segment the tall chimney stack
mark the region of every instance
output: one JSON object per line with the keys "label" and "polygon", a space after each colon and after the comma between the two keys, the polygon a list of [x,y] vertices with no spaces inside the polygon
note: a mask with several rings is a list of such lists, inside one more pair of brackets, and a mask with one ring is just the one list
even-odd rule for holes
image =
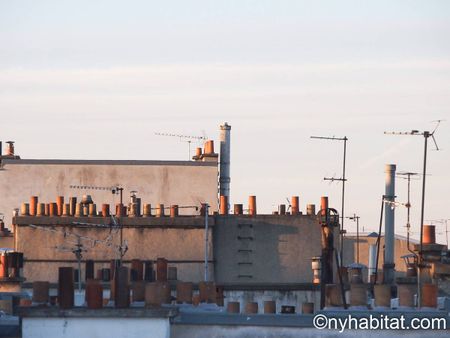
{"label": "tall chimney stack", "polygon": [[[384,284],[392,284],[395,278],[394,273],[395,263],[394,259],[395,231],[395,209],[391,203],[386,203],[384,207],[385,213],[385,243],[384,264],[383,268],[384,274]],[[395,182],[396,164],[387,164],[385,167],[385,200],[391,202],[395,202]]]}
{"label": "tall chimney stack", "polygon": [[231,182],[230,173],[230,134],[231,126],[226,122],[220,126],[220,174],[219,179],[220,187],[220,191],[219,196],[228,196],[228,203],[230,200],[230,180]]}

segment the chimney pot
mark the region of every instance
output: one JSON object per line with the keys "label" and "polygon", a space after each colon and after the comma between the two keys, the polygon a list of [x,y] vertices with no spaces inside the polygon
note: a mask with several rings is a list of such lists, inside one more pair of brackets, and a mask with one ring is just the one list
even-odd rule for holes
{"label": "chimney pot", "polygon": [[212,140],[207,140],[205,143],[204,147],[205,147],[204,153],[207,154],[214,154],[214,141]]}
{"label": "chimney pot", "polygon": [[294,215],[298,215],[299,213],[299,196],[292,196],[291,201],[291,214]]}
{"label": "chimney pot", "polygon": [[256,200],[256,196],[249,196],[249,215],[254,216],[257,214]]}
{"label": "chimney pot", "polygon": [[14,141],[9,141],[5,142],[7,143],[6,155],[9,156],[14,156]]}
{"label": "chimney pot", "polygon": [[243,204],[234,204],[234,215],[242,215],[243,213]]}
{"label": "chimney pot", "polygon": [[220,198],[220,215],[228,215],[228,196],[225,196],[221,195]]}

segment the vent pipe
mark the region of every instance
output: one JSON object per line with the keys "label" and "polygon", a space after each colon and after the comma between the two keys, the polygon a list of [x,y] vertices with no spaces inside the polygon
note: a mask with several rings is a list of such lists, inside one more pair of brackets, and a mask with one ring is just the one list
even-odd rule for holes
{"label": "vent pipe", "polygon": [[377,248],[376,244],[370,244],[369,247],[369,256],[368,275],[368,281],[371,283],[373,283],[375,274],[377,270],[376,267],[376,260]]}
{"label": "vent pipe", "polygon": [[395,200],[395,182],[396,164],[389,164],[385,166],[385,200],[392,203],[386,203],[385,208],[385,241],[384,264],[383,268],[384,274],[384,283],[391,284],[394,282],[394,271],[395,265],[394,261],[395,229],[395,208],[393,208]]}
{"label": "vent pipe", "polygon": [[230,173],[230,134],[231,126],[226,122],[220,126],[220,174],[219,179],[220,187],[220,191],[219,196],[228,196],[228,203],[230,200],[230,180],[231,182]]}

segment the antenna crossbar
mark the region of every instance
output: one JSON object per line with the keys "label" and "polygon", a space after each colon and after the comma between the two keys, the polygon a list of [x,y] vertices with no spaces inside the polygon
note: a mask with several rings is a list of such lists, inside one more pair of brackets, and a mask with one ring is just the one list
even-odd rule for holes
{"label": "antenna crossbar", "polygon": [[340,236],[340,246],[339,255],[342,263],[343,259],[343,235],[345,232],[344,228],[344,224],[345,216],[344,218],[345,209],[344,211],[345,205],[345,183],[347,180],[345,176],[346,174],[346,150],[348,138],[346,136],[342,137],[338,137],[332,136],[333,137],[321,136],[310,136],[311,139],[317,139],[337,141],[343,141],[343,161],[342,178],[324,178],[324,180],[333,182],[338,181],[342,182],[341,213]]}
{"label": "antenna crossbar", "polygon": [[346,137],[341,138],[339,137],[331,137],[315,136],[310,136],[310,138],[315,139],[319,139],[332,140],[345,141],[349,139]]}

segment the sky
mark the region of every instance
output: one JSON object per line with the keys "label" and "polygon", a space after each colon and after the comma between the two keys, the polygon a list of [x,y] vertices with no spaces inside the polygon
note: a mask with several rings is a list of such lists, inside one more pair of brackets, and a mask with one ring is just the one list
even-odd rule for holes
{"label": "sky", "polygon": [[[384,189],[384,164],[397,164],[398,171],[422,172],[424,137],[384,135],[384,131],[434,130],[437,120],[443,119],[435,135],[440,151],[431,142],[428,155],[425,220],[450,219],[448,191],[450,187],[450,1],[281,1],[111,1],[0,1],[0,140],[16,140],[16,153],[25,158],[187,160],[188,144],[177,138],[157,136],[156,131],[208,137],[218,141],[219,125],[226,121],[231,125],[231,203],[247,203],[248,195],[257,195],[258,212],[269,213],[291,196],[299,194],[302,211],[308,203],[319,204],[320,196],[329,196],[331,206],[340,210],[341,184],[322,181],[325,176],[341,177],[342,172],[342,142],[310,139],[311,135],[348,137],[347,159],[346,216],[359,215],[361,230],[374,232],[378,227],[381,199]],[[419,238],[421,180],[412,181],[412,237]],[[396,233],[405,235],[406,209],[400,206],[396,211]],[[396,193],[400,202],[406,202],[406,180],[398,179]],[[445,226],[436,222],[438,241],[445,244]],[[354,222],[345,219],[345,226],[350,233],[356,230]]]}

